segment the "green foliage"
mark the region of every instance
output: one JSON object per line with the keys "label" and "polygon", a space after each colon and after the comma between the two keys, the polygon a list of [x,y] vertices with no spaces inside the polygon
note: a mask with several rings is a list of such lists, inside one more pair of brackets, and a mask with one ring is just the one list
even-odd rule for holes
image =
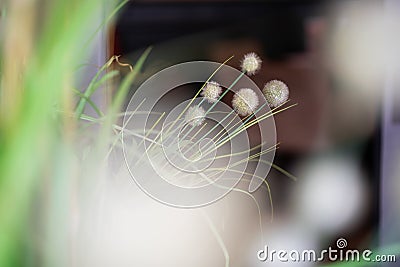
{"label": "green foliage", "polygon": [[[2,44],[0,58],[1,82],[0,95],[2,102],[13,101],[14,110],[2,109],[0,128],[0,266],[35,266],[40,262],[40,266],[56,266],[54,258],[58,256],[62,249],[56,245],[52,246],[52,235],[56,234],[53,230],[42,239],[51,248],[49,253],[29,260],[26,256],[34,254],[33,249],[40,252],[41,248],[34,248],[29,235],[35,230],[42,229],[34,224],[42,223],[31,219],[39,216],[36,209],[38,204],[37,192],[43,192],[48,201],[56,201],[57,205],[50,205],[49,214],[55,215],[52,230],[55,223],[63,232],[66,223],[61,221],[59,209],[65,212],[67,205],[68,191],[63,187],[68,186],[66,174],[76,163],[70,149],[78,118],[82,117],[87,103],[95,110],[99,117],[104,117],[103,113],[90,98],[94,92],[108,81],[120,73],[116,70],[108,71],[109,64],[104,65],[83,93],[72,87],[76,79],[76,68],[90,51],[91,41],[98,31],[109,23],[126,2],[107,1],[107,4],[118,4],[102,24],[96,29],[91,29],[93,22],[104,7],[104,1],[82,0],[53,0],[51,1],[21,1],[20,6],[15,2],[10,1],[3,6],[0,24],[7,24],[5,39],[11,32],[10,24],[13,20],[13,12],[8,12],[5,17],[5,10],[28,10],[29,14],[36,18],[32,39],[23,44],[30,49],[23,60],[16,58],[14,63],[7,55],[18,52],[18,42],[14,51]],[[123,102],[131,84],[149,52],[136,65],[134,71],[126,77],[116,95],[112,110],[116,112]],[[81,98],[77,106],[76,115],[71,117],[70,107],[75,96]],[[93,33],[88,40],[88,30]],[[7,98],[11,93],[15,98]],[[103,131],[111,131],[110,127]],[[61,116],[56,114],[61,110]]]}

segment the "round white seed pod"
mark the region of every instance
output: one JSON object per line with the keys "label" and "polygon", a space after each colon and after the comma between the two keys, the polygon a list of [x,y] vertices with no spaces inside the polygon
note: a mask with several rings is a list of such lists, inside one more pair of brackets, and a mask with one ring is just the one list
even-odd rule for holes
{"label": "round white seed pod", "polygon": [[254,112],[257,107],[259,104],[259,100],[257,95],[252,89],[246,88],[242,88],[235,94],[232,101],[232,105],[234,109],[238,114],[242,116],[246,116]]}
{"label": "round white seed pod", "polygon": [[245,55],[242,61],[241,66],[242,72],[246,73],[248,75],[254,75],[261,67],[262,60],[253,52]]}
{"label": "round white seed pod", "polygon": [[217,82],[211,81],[210,83],[209,81],[203,89],[201,95],[206,98],[209,103],[215,103],[218,99],[220,96],[222,92],[222,88],[221,87]]}
{"label": "round white seed pod", "polygon": [[190,125],[195,126],[199,126],[203,124],[205,120],[205,110],[200,106],[191,106],[187,111],[185,115],[185,122]]}
{"label": "round white seed pod", "polygon": [[283,82],[279,80],[272,80],[268,82],[267,82],[264,87],[263,89],[263,93],[270,107],[277,107],[281,105],[288,100],[289,94],[289,89],[287,85]]}

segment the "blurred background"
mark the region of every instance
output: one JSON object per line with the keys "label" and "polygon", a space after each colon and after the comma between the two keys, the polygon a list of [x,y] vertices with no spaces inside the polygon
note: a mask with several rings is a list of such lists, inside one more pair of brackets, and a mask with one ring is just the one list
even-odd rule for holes
{"label": "blurred background", "polygon": [[[90,32],[108,17],[111,4],[80,4],[76,1],[57,8],[78,10],[83,6],[87,8],[80,23],[64,23],[71,19],[64,10],[62,18],[50,15],[48,20],[63,21],[60,26],[80,33],[71,46],[54,54],[47,53],[49,65],[41,64],[46,46],[24,46],[26,37],[34,44],[38,41],[30,25],[29,8],[38,9],[44,2],[50,11],[57,5],[44,1],[20,1],[2,3],[0,26],[2,33],[2,130],[0,194],[2,194],[0,215],[7,227],[0,229],[0,239],[6,235],[10,241],[0,243],[4,266],[225,266],[229,258],[229,266],[281,266],[258,261],[255,253],[265,245],[286,250],[336,247],[337,238],[346,238],[349,249],[386,248],[400,243],[400,166],[400,72],[400,2],[395,0],[314,1],[310,0],[256,1],[129,1],[110,24],[97,32],[84,56],[75,55]],[[134,65],[149,46],[153,48],[138,72],[120,110],[126,105],[138,86],[158,71],[178,63],[196,60],[223,61],[234,55],[229,64],[238,69],[243,55],[255,51],[263,61],[261,70],[253,79],[260,88],[271,79],[283,80],[289,87],[291,103],[299,104],[275,117],[277,140],[281,144],[275,155],[275,164],[297,177],[295,182],[273,168],[267,178],[272,194],[274,217],[271,222],[271,209],[266,188],[261,188],[254,195],[259,211],[250,197],[233,192],[222,200],[204,209],[208,215],[203,220],[196,210],[179,210],[163,206],[144,195],[130,179],[117,150],[111,155],[111,164],[97,169],[97,158],[92,159],[93,170],[82,162],[91,152],[96,155],[98,150],[86,146],[91,138],[98,135],[96,126],[81,128],[81,123],[71,123],[64,113],[44,129],[33,121],[20,119],[20,113],[12,114],[19,106],[10,84],[17,88],[15,70],[29,71],[29,58],[33,54],[31,69],[47,65],[41,83],[31,83],[35,72],[27,72],[24,84],[32,84],[31,93],[40,85],[47,86],[47,77],[63,77],[61,84],[54,83],[59,106],[68,110],[77,100],[71,96],[67,102],[61,88],[72,84],[85,88],[102,65],[113,55],[122,55],[119,61]],[[94,93],[90,99],[104,112],[118,93],[104,87]],[[21,136],[27,143],[40,139],[36,147],[25,147],[26,151],[13,157],[9,152],[20,148],[11,141],[19,142],[15,133],[38,129],[37,137]],[[62,65],[75,77],[54,76],[54,68],[63,52],[74,59]],[[39,106],[53,107],[52,98],[38,98],[31,108],[36,112]],[[57,47],[57,29],[49,30],[46,40]],[[17,203],[9,197],[22,185],[26,190]],[[13,203],[24,207],[14,221],[3,219],[14,214]],[[129,74],[129,67],[115,64],[121,74],[120,81]],[[15,177],[26,177],[37,181],[27,187]],[[331,262],[319,263],[297,263],[296,266],[322,266]],[[34,151],[46,151],[39,155],[40,162],[31,161]],[[87,106],[84,114],[95,115],[95,109]],[[30,162],[27,173],[18,171],[26,164]],[[398,263],[383,263],[376,266],[399,266]],[[259,132],[250,132],[256,144]],[[48,23],[39,20],[38,24],[45,28]],[[78,73],[75,66],[85,64]],[[398,247],[389,253],[400,254]],[[56,132],[47,140],[49,130]],[[78,25],[90,25],[84,30]],[[29,101],[23,107],[29,110]],[[82,131],[86,137],[78,138]]]}
{"label": "blurred background", "polygon": [[394,218],[398,218],[398,212],[395,181],[400,175],[394,170],[398,157],[399,150],[398,141],[399,91],[396,87],[395,77],[387,74],[391,68],[397,68],[398,53],[395,48],[398,43],[398,31],[394,25],[399,23],[395,10],[400,7],[395,1],[172,1],[137,1],[130,3],[117,22],[111,50],[134,62],[146,46],[153,45],[153,50],[141,76],[144,80],[159,70],[172,64],[192,60],[209,60],[221,62],[231,56],[236,55],[230,63],[239,69],[242,54],[255,51],[263,59],[263,69],[253,78],[260,88],[270,79],[280,79],[286,82],[290,89],[290,99],[299,106],[276,116],[277,136],[281,145],[277,152],[275,160],[278,165],[298,176],[299,181],[294,183],[278,172],[272,171],[269,180],[272,190],[276,215],[275,220],[289,228],[296,226],[299,232],[310,231],[310,236],[316,235],[320,245],[333,247],[339,237],[347,238],[352,247],[364,248],[398,239],[399,229]]}

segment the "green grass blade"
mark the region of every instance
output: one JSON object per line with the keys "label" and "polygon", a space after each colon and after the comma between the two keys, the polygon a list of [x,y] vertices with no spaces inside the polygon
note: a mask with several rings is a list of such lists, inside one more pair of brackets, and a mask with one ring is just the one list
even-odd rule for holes
{"label": "green grass blade", "polygon": [[120,87],[119,87],[114,100],[112,104],[111,110],[111,114],[109,115],[113,115],[122,105],[125,100],[125,99],[134,80],[139,72],[142,68],[144,63],[148,56],[151,51],[152,47],[148,47],[143,53],[133,68],[133,71],[128,74],[124,79],[122,82]]}
{"label": "green grass blade", "polygon": [[[79,118],[82,114],[84,110],[87,100],[99,87],[95,85],[102,81],[102,79],[98,80],[100,76],[112,63],[115,59],[115,57],[113,57],[103,65],[93,78],[86,89],[83,93],[85,97],[80,99],[75,112],[77,117]],[[108,73],[103,76],[104,77],[109,77]],[[113,71],[109,73],[113,74]]]}
{"label": "green grass blade", "polygon": [[78,90],[77,89],[73,89],[73,92],[77,95],[82,98],[85,98],[87,102],[93,109],[98,115],[98,116],[103,117],[104,115],[92,100],[88,97],[83,94]]}

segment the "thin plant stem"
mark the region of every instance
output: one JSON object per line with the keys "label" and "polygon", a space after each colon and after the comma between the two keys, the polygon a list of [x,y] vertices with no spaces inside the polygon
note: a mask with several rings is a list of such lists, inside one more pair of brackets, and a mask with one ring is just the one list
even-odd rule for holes
{"label": "thin plant stem", "polygon": [[210,229],[217,241],[223,252],[223,253],[225,260],[225,267],[229,267],[230,262],[229,264],[230,259],[228,251],[219,233],[214,224],[205,211],[201,209],[201,213],[208,225]]}
{"label": "thin plant stem", "polygon": [[235,56],[232,56],[227,59],[214,71],[203,85],[198,91],[188,104],[185,109],[184,109],[168,129],[166,132],[167,133],[175,126],[176,122],[180,119],[190,106],[196,98],[201,92],[206,85],[217,72],[230,60]]}
{"label": "thin plant stem", "polygon": [[[204,136],[204,138],[205,138],[216,129],[219,125],[220,124],[215,124],[217,125],[213,125],[215,126],[209,130]],[[223,118],[220,123],[221,123],[231,116],[235,111],[233,110]],[[201,139],[199,140],[189,148],[188,148],[187,152],[188,151],[192,149],[200,143],[203,139]],[[185,137],[181,138],[184,140],[184,139],[186,136],[185,134]]]}
{"label": "thin plant stem", "polygon": [[[205,113],[205,117],[218,103],[232,88],[244,75],[245,73],[242,72],[232,83],[219,97],[211,106]],[[188,131],[183,139],[194,129],[194,127],[193,125],[189,131]],[[204,100],[204,97],[198,105],[199,107],[201,104]]]}

